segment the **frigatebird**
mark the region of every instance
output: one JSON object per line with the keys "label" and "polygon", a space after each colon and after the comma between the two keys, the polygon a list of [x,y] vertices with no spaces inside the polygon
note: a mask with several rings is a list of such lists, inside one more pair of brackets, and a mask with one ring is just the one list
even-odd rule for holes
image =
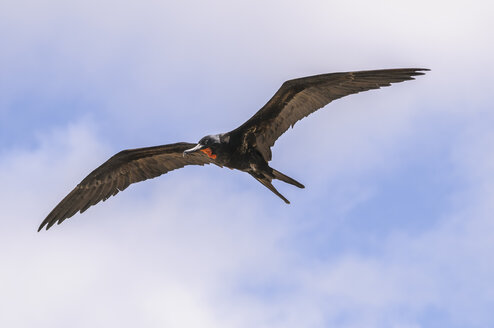
{"label": "frigatebird", "polygon": [[173,170],[189,165],[199,165],[212,164],[242,171],[248,173],[288,204],[289,202],[272,184],[272,179],[277,179],[300,188],[305,188],[302,184],[275,169],[271,168],[268,164],[272,157],[271,149],[277,140],[290,126],[336,99],[352,94],[387,86],[394,83],[412,80],[414,76],[423,75],[429,69],[417,68],[405,68],[333,73],[324,74],[295,79],[286,81],[268,102],[253,116],[239,127],[229,132],[205,136],[196,144],[183,142],[152,147],[124,150],[113,156],[83,179],[48,215],[39,227],[38,232],[45,226],[47,230],[56,223],[60,223],[78,212],[83,213],[91,206],[103,201],[125,189],[131,184],[156,177]]}

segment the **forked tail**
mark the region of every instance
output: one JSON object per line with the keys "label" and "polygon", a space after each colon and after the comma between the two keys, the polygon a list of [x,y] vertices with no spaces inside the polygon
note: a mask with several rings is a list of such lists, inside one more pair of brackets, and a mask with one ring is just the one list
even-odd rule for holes
{"label": "forked tail", "polygon": [[278,171],[274,169],[270,168],[273,171],[269,175],[268,171],[260,172],[249,172],[252,176],[270,190],[284,201],[285,203],[290,204],[290,202],[280,193],[278,191],[272,184],[272,179],[277,179],[282,181],[293,185],[300,188],[305,188],[304,185]]}

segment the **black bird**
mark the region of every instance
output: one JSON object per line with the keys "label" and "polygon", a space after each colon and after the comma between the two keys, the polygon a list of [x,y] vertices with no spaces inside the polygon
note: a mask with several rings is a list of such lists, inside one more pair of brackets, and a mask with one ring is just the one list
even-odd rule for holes
{"label": "black bird", "polygon": [[290,126],[336,99],[352,94],[391,85],[390,84],[414,79],[413,76],[423,75],[429,69],[415,68],[405,68],[323,74],[286,81],[268,102],[252,117],[238,128],[226,133],[205,136],[196,144],[184,142],[153,147],[123,150],[112,157],[93,171],[84,179],[52,210],[41,224],[38,231],[44,227],[48,229],[57,222],[59,224],[76,213],[82,213],[90,207],[126,189],[130,184],[153,178],[173,170],[189,165],[198,165],[211,164],[247,172],[288,204],[288,200],[276,190],[272,183],[274,178],[304,189],[302,184],[267,165],[272,157],[271,148],[277,140]]}

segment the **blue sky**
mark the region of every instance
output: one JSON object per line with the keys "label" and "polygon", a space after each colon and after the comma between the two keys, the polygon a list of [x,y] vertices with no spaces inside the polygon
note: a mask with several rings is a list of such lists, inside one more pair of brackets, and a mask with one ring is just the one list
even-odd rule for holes
{"label": "blue sky", "polygon": [[[0,326],[5,327],[344,327],[494,327],[493,201],[494,195],[494,121],[492,93],[494,84],[492,3],[485,1],[372,1],[194,1],[59,1],[5,0],[0,3],[0,153],[1,208],[0,253]],[[276,186],[293,203],[288,206],[246,174],[213,167],[189,167],[137,185],[46,232],[35,233],[42,219],[86,174],[119,150],[183,141],[197,142],[204,135],[232,130],[259,109],[286,79],[328,72],[396,67],[426,67],[433,70],[417,80],[341,99],[299,123],[279,139],[274,148],[272,166],[306,185],[304,191],[281,183]]]}

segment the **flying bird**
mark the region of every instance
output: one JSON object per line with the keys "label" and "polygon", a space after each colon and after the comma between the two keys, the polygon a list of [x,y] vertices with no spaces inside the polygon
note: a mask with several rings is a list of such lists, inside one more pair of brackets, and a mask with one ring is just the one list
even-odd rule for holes
{"label": "flying bird", "polygon": [[90,207],[124,190],[131,184],[153,178],[188,165],[197,165],[214,164],[220,167],[240,170],[249,174],[289,205],[289,201],[272,185],[272,180],[277,179],[300,188],[305,188],[302,184],[268,165],[272,157],[271,149],[277,140],[290,126],[336,99],[352,94],[383,87],[396,83],[414,79],[414,76],[423,75],[429,69],[417,68],[405,68],[333,73],[312,76],[286,81],[266,104],[248,120],[237,128],[229,132],[205,136],[197,144],[183,142],[152,147],[124,150],[114,155],[85,178],[51,211],[41,224],[38,231],[46,226],[47,230],[56,223],[60,223],[78,212],[82,213]]}

